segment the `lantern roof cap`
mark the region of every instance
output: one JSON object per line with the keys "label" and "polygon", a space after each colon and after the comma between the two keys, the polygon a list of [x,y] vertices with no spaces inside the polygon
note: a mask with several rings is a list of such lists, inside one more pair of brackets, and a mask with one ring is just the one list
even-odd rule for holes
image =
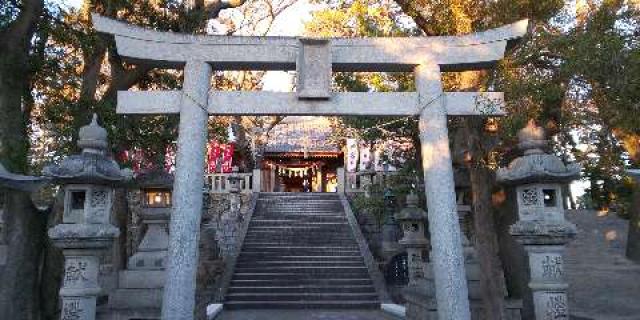
{"label": "lantern roof cap", "polygon": [[154,167],[143,171],[136,176],[134,180],[136,185],[141,188],[156,188],[173,189],[174,175],[161,168]]}
{"label": "lantern roof cap", "polygon": [[427,212],[418,206],[419,202],[419,197],[413,192],[412,192],[406,196],[406,206],[399,212],[395,214],[395,219],[399,221],[407,221],[411,220],[426,221],[427,219]]}
{"label": "lantern roof cap", "polygon": [[94,114],[93,118],[90,124],[80,129],[78,145],[82,150],[81,154],[72,155],[65,158],[58,164],[53,164],[46,166],[43,170],[44,175],[52,178],[56,181],[65,184],[73,183],[96,184],[119,184],[130,180],[132,176],[131,170],[127,169],[122,170],[115,161],[106,155],[107,141],[106,130],[97,124],[97,115]]}
{"label": "lantern roof cap", "polygon": [[80,128],[78,137],[79,137],[77,145],[85,152],[89,151],[98,152],[103,152],[107,149],[108,145],[107,131],[97,123],[97,114],[94,113],[92,117],[92,121],[87,125]]}
{"label": "lantern roof cap", "polygon": [[518,146],[523,153],[523,155],[514,159],[506,168],[499,168],[496,173],[497,182],[507,185],[512,185],[532,183],[547,183],[552,182],[565,183],[580,177],[581,168],[577,163],[565,164],[558,156],[545,152],[544,149],[548,143],[544,129],[540,127],[532,120],[527,125],[527,126],[519,131],[518,136],[519,141]]}

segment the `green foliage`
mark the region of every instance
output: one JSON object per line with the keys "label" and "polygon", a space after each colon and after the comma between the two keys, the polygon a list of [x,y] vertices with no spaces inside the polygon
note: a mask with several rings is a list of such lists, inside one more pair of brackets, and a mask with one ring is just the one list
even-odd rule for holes
{"label": "green foliage", "polygon": [[[393,215],[404,207],[406,196],[412,192],[418,194],[422,205],[426,203],[424,196],[421,173],[416,170],[414,161],[406,164],[398,171],[385,175],[383,184],[373,184],[369,185],[367,191],[369,198],[363,194],[356,194],[352,199],[352,204],[355,210],[359,214],[367,214],[372,216],[379,225],[382,225],[389,215]],[[394,205],[388,206],[385,202],[385,194],[389,191],[394,198]]]}
{"label": "green foliage", "polygon": [[537,24],[533,32],[514,52],[512,56],[501,64],[494,86],[507,94],[509,115],[502,122],[505,141],[512,141],[518,128],[529,118],[533,118],[545,126],[550,134],[555,136],[554,149],[566,159],[574,159],[584,166],[583,177],[591,183],[586,194],[592,198],[588,202],[599,209],[614,208],[623,214],[630,190],[625,180],[625,168],[639,160],[640,126],[640,52],[637,39],[640,15],[633,7],[625,7],[616,1],[605,1],[598,6],[593,6],[568,28],[551,24]]}
{"label": "green foliage", "polygon": [[[306,33],[313,36],[326,37],[383,37],[408,36],[416,32],[398,22],[399,10],[389,1],[354,0],[348,1],[333,2],[329,8],[313,13],[313,19],[306,24]],[[394,140],[404,142],[417,139],[417,122],[412,117],[342,117],[340,120],[341,126],[336,134],[342,137],[356,137],[370,143]],[[333,90],[341,92],[402,92],[415,91],[414,77],[412,73],[385,73],[339,72],[334,75]]]}

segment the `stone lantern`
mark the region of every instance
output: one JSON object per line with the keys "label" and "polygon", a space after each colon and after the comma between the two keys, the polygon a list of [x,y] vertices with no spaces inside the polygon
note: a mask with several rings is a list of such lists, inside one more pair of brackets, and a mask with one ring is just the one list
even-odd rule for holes
{"label": "stone lantern", "polygon": [[119,236],[119,229],[111,224],[110,218],[115,188],[130,179],[130,173],[120,169],[116,162],[106,156],[106,151],[108,146],[106,130],[97,124],[97,117],[94,113],[92,122],[80,129],[78,145],[82,150],[81,154],[69,156],[58,165],[51,165],[44,168],[44,174],[62,186],[64,193],[64,210],[62,222],[49,230],[49,236],[57,247],[61,248],[65,259],[63,282],[60,292],[62,303],[61,319],[95,320],[97,296],[102,292],[98,282],[98,274],[101,255],[111,246],[115,238]]}
{"label": "stone lantern", "polygon": [[241,201],[240,202],[241,183],[244,179],[239,173],[239,169],[236,165],[232,168],[232,172],[228,179],[230,186],[229,191],[230,189],[230,210],[232,219],[237,219],[240,213]]}
{"label": "stone lantern", "polygon": [[139,245],[136,253],[128,259],[128,270],[165,270],[167,263],[168,246],[169,236],[167,231],[172,205],[171,200],[172,196],[173,176],[161,169],[156,169],[142,174],[136,177],[136,183],[141,190],[142,198],[141,214],[142,224],[146,226],[146,232]]}
{"label": "stone lantern", "polygon": [[423,251],[429,246],[429,242],[425,235],[425,227],[427,219],[427,212],[418,207],[419,199],[416,194],[412,193],[406,197],[406,207],[395,215],[395,219],[400,225],[403,231],[403,237],[398,241],[402,246],[406,248],[409,273],[409,286],[416,286],[420,280],[424,278]]}
{"label": "stone lantern", "polygon": [[369,198],[371,197],[370,188],[372,184],[373,186],[374,180],[375,175],[376,177],[376,172],[374,168],[372,168],[370,164],[367,167],[362,170],[357,172],[355,176],[358,176],[360,180],[360,190],[364,190],[365,196],[365,197]]}
{"label": "stone lantern", "polygon": [[126,270],[120,270],[118,274],[118,288],[110,294],[108,302],[109,307],[108,312],[113,315],[115,319],[129,319],[134,318],[155,319],[160,317],[160,307],[162,303],[162,292],[165,283],[168,254],[169,235],[167,231],[171,213],[173,176],[160,168],[146,171],[136,176],[134,188],[130,193],[134,198],[132,212],[137,212],[142,224],[142,229],[146,230],[134,254],[128,259]]}
{"label": "stone lantern", "polygon": [[390,257],[401,251],[401,246],[398,244],[400,233],[399,227],[393,213],[396,211],[396,197],[391,188],[386,188],[384,192],[384,212],[385,220],[382,229],[382,252],[385,257]]}
{"label": "stone lantern", "polygon": [[518,220],[510,229],[511,235],[523,245],[528,255],[530,274],[529,288],[532,292],[535,316],[537,320],[558,319],[567,319],[569,315],[567,303],[567,284],[564,278],[564,270],[563,251],[566,244],[576,235],[576,226],[565,220],[562,190],[564,185],[579,177],[581,168],[575,164],[566,165],[556,156],[543,151],[547,144],[544,131],[532,121],[518,133],[520,151],[524,154],[513,160],[507,168],[502,168],[497,171],[497,181],[510,188],[510,193],[516,197]]}
{"label": "stone lantern", "polygon": [[241,203],[240,190],[241,192],[240,184],[243,178],[239,173],[238,167],[234,166],[232,172],[228,178],[229,184],[229,210],[224,212],[219,219],[216,235],[220,248],[222,256],[226,258],[232,255],[236,248],[239,229],[239,222],[242,217],[240,216]]}

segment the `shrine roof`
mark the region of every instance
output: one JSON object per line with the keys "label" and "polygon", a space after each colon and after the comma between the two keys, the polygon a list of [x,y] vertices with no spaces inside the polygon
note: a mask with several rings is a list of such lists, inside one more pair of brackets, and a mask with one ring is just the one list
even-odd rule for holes
{"label": "shrine roof", "polygon": [[338,145],[330,140],[333,130],[331,120],[324,117],[291,116],[285,118],[282,122],[275,126],[269,136],[267,143],[264,148],[264,153],[304,153],[306,151],[310,153],[338,153],[341,151]]}

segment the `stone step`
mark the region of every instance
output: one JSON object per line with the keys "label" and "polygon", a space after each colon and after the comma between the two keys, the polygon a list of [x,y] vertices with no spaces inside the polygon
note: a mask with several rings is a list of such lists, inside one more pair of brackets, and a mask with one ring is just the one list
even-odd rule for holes
{"label": "stone step", "polygon": [[237,280],[313,280],[318,278],[333,279],[344,279],[363,278],[368,276],[368,272],[358,271],[354,271],[335,273],[327,275],[327,274],[296,272],[288,272],[266,271],[267,270],[259,272],[249,272],[245,273],[236,271],[232,279]]}
{"label": "stone step", "polygon": [[[355,239],[352,235],[348,234],[309,234],[305,233],[297,234],[288,234],[276,233],[272,234],[263,233],[259,234],[247,234],[245,238],[246,241],[259,241],[263,240],[267,241],[272,240],[288,240],[293,242],[297,241],[310,240],[322,240],[324,239],[340,241],[347,240],[353,240]],[[329,237],[319,238],[314,235],[327,236]]]}
{"label": "stone step", "polygon": [[328,293],[299,292],[287,293],[266,293],[229,293],[226,298],[231,301],[369,301],[377,299],[377,293],[338,293],[334,292]]}
{"label": "stone step", "polygon": [[341,232],[351,232],[351,227],[344,222],[342,223],[307,223],[292,225],[287,224],[273,225],[260,225],[250,224],[249,229],[251,231],[259,231],[263,230],[267,231],[272,230],[301,230],[315,230]]}
{"label": "stone step", "polygon": [[342,285],[344,286],[336,285],[298,285],[290,286],[284,285],[282,286],[236,286],[230,287],[229,292],[232,293],[251,293],[255,294],[262,293],[329,293],[333,292],[352,293],[376,293],[375,288],[371,285]]}
{"label": "stone step", "polygon": [[346,227],[343,222],[324,222],[320,221],[316,222],[304,221],[298,222],[292,221],[288,223],[278,222],[253,222],[249,225],[249,229],[265,229],[269,228],[288,229],[309,228],[307,229],[316,228],[320,229],[325,228],[328,232],[335,228],[339,230],[345,229]]}
{"label": "stone step", "polygon": [[306,218],[308,217],[300,218],[286,218],[288,219],[280,218],[274,218],[254,217],[251,222],[253,224],[279,224],[286,225],[291,223],[302,224],[304,223],[313,225],[318,224],[343,224],[347,221],[345,217],[326,217],[321,218]]}
{"label": "stone step", "polygon": [[284,267],[314,266],[319,267],[362,267],[363,263],[364,262],[356,260],[354,261],[344,261],[333,259],[330,261],[274,261],[246,260],[238,261],[236,264],[236,268],[259,267],[265,268]]}
{"label": "stone step", "polygon": [[340,287],[347,286],[373,286],[372,280],[367,277],[354,278],[334,279],[319,278],[311,279],[232,279],[230,287],[242,287],[251,286],[255,287],[257,286],[261,287],[280,286],[336,286]]}
{"label": "stone step", "polygon": [[347,219],[344,217],[339,217],[326,215],[310,216],[303,216],[299,215],[295,216],[271,215],[273,216],[253,216],[253,222],[268,223],[272,223],[269,221],[257,221],[260,220],[280,220],[280,224],[281,223],[285,224],[295,222],[299,223],[302,222],[337,222],[346,223]]}
{"label": "stone step", "polygon": [[333,236],[352,237],[351,230],[345,228],[335,229],[331,228],[309,227],[305,228],[301,227],[290,228],[290,227],[275,228],[271,227],[258,227],[254,226],[248,230],[247,237],[252,236],[286,235],[293,235],[297,236],[301,235],[314,236]]}
{"label": "stone step", "polygon": [[257,232],[254,234],[248,234],[245,238],[246,241],[288,241],[292,244],[302,241],[318,241],[322,240],[345,241],[355,241],[355,238],[349,234],[332,232],[328,231],[324,232],[319,232],[307,233],[303,231],[295,232],[288,232],[286,230],[279,232]]}
{"label": "stone step", "polygon": [[333,232],[329,231],[317,232],[318,231],[310,232],[306,232],[303,230],[296,230],[298,231],[291,230],[287,231],[287,229],[278,231],[279,230],[272,230],[264,231],[264,230],[252,232],[247,235],[248,239],[254,238],[255,239],[266,239],[264,240],[281,238],[298,239],[304,237],[308,238],[323,239],[343,238],[352,236],[343,232]]}
{"label": "stone step", "polygon": [[258,259],[253,256],[242,256],[242,254],[237,258],[237,263],[258,261],[267,263],[268,262],[290,261],[307,262],[321,262],[325,261],[329,262],[337,260],[344,261],[352,261],[363,262],[363,258],[360,256],[351,256],[329,255],[331,256],[323,255],[271,255]]}
{"label": "stone step", "polygon": [[380,308],[380,302],[376,300],[368,301],[350,301],[341,300],[337,301],[229,301],[224,303],[224,308],[231,310],[238,309],[375,309]]}
{"label": "stone step", "polygon": [[263,241],[251,241],[245,242],[243,248],[251,249],[252,248],[258,248],[262,246],[290,246],[293,242],[295,245],[307,247],[318,247],[323,246],[344,247],[357,248],[357,244],[354,239],[346,240],[329,240],[325,241],[317,240],[307,240],[301,239],[292,241],[284,239],[271,239]]}
{"label": "stone step", "polygon": [[349,244],[333,246],[324,245],[324,246],[313,245],[293,244],[289,243],[285,245],[271,245],[267,244],[245,245],[242,248],[248,251],[257,250],[261,250],[267,252],[275,251],[279,251],[312,250],[316,250],[333,252],[346,251],[358,251],[358,246],[354,244]]}
{"label": "stone step", "polygon": [[274,250],[269,252],[253,250],[249,251],[250,250],[243,249],[240,255],[242,257],[268,257],[274,255],[279,255],[279,256],[295,254],[308,255],[323,255],[328,257],[343,256],[360,256],[360,252],[357,250],[315,250],[311,249],[299,250],[287,250],[286,247],[278,250]]}
{"label": "stone step", "polygon": [[325,210],[321,211],[317,210],[312,211],[305,209],[298,210],[292,210],[288,211],[282,210],[276,210],[270,211],[264,210],[256,211],[256,215],[253,217],[257,219],[263,217],[276,218],[306,219],[322,218],[327,217],[339,217],[344,218],[344,215],[337,215],[335,210]]}
{"label": "stone step", "polygon": [[334,210],[334,212],[341,212],[341,202],[337,201],[327,202],[328,201],[320,202],[314,202],[310,201],[303,204],[299,204],[291,203],[291,201],[281,202],[268,201],[266,202],[257,202],[257,209],[266,209],[272,211],[275,209],[286,209],[290,208],[297,209],[302,209],[317,210],[322,211],[330,209]]}
{"label": "stone step", "polygon": [[314,274],[321,275],[338,273],[347,274],[361,273],[365,274],[368,272],[365,266],[312,266],[304,265],[306,266],[273,266],[265,269],[263,266],[248,266],[236,267],[236,272],[240,274],[243,273],[260,273],[266,269],[271,273],[282,273],[305,274]]}
{"label": "stone step", "polygon": [[259,199],[263,200],[278,199],[285,199],[298,198],[306,200],[338,200],[340,199],[337,194],[317,193],[261,193]]}
{"label": "stone step", "polygon": [[379,308],[378,297],[344,211],[337,195],[318,197],[314,195],[268,194],[260,194],[256,210],[249,224],[249,228],[236,263],[229,289],[225,298],[225,308]]}

